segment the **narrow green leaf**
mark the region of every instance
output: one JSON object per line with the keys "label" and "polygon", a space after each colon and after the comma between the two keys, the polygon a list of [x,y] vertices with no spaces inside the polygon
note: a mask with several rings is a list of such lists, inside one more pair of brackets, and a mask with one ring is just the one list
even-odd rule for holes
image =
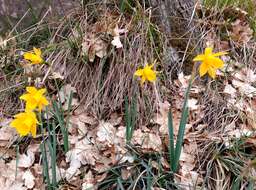
{"label": "narrow green leaf", "polygon": [[252,179],[249,180],[248,188],[246,189],[250,190],[254,190],[255,183],[256,182]]}
{"label": "narrow green leaf", "polygon": [[40,143],[40,148],[42,153],[43,169],[43,174],[46,180],[48,187],[52,186],[51,185],[49,174],[49,169],[48,171],[49,167],[47,157],[46,149],[45,144],[45,139],[43,126],[42,121],[42,117],[40,114],[39,119],[41,132],[43,139],[43,141],[41,145]]}
{"label": "narrow green leaf", "polygon": [[180,125],[178,133],[176,145],[175,150],[175,155],[174,172],[176,172],[177,171],[180,157],[181,153],[182,145],[183,144],[185,128],[187,120],[188,114],[188,108],[186,108],[184,112],[183,117],[181,119]]}
{"label": "narrow green leaf", "polygon": [[63,136],[64,145],[64,149],[65,153],[68,152],[69,148],[68,139],[68,130],[66,128],[64,119],[63,112],[62,113],[57,103],[55,102],[57,101],[53,101],[53,107],[55,111],[55,115],[56,115],[58,122],[60,126],[61,131]]}
{"label": "narrow green leaf", "polygon": [[55,187],[57,186],[56,177],[56,155],[54,155],[54,149],[50,141],[48,140],[47,139],[47,143],[49,150],[51,158],[51,163],[52,175],[52,179],[51,184],[54,188]]}
{"label": "narrow green leaf", "polygon": [[132,104],[131,109],[130,113],[131,111],[131,123],[129,136],[129,140],[133,139],[132,138],[133,133],[136,123],[137,107],[137,101],[136,92],[132,99]]}
{"label": "narrow green leaf", "polygon": [[241,181],[240,177],[238,177],[232,181],[232,183],[231,190],[239,190],[240,189]]}
{"label": "narrow green leaf", "polygon": [[170,164],[172,171],[174,171],[175,155],[174,139],[173,126],[173,121],[172,112],[173,111],[169,110],[168,115],[168,122],[169,138],[169,152]]}
{"label": "narrow green leaf", "polygon": [[44,143],[40,144],[40,148],[42,153],[43,167],[43,173],[46,180],[47,185],[50,187],[51,185],[49,174],[47,156],[46,157],[47,153],[46,155],[45,143],[43,142]]}
{"label": "narrow green leaf", "polygon": [[180,123],[179,128],[177,139],[175,150],[175,155],[174,170],[172,171],[176,172],[178,168],[179,161],[181,153],[182,146],[184,138],[184,134],[187,121],[189,109],[188,110],[187,104],[189,96],[189,94],[192,84],[192,78],[189,83],[189,85],[187,89],[186,89],[184,102],[183,105],[181,119]]}
{"label": "narrow green leaf", "polygon": [[53,141],[52,142],[51,157],[52,174],[52,185],[55,187],[57,187],[57,183],[56,168],[57,152],[56,148],[57,146],[57,142],[56,135],[55,131],[56,127],[55,123],[53,122],[52,128],[53,126],[52,133],[52,137]]}
{"label": "narrow green leaf", "polygon": [[118,189],[123,190],[125,190],[125,188],[124,188],[120,179],[120,177],[117,178]]}
{"label": "narrow green leaf", "polygon": [[19,155],[19,145],[17,145],[16,150],[16,160],[15,173],[15,179],[17,177],[18,169]]}
{"label": "narrow green leaf", "polygon": [[131,126],[130,122],[131,124],[131,119],[130,115],[129,108],[128,98],[126,96],[125,98],[125,118],[126,132],[126,142],[129,142],[130,124]]}

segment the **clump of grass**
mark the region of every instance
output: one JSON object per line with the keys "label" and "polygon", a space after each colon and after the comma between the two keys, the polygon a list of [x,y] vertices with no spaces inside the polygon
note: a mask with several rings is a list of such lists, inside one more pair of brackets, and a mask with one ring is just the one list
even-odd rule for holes
{"label": "clump of grass", "polygon": [[[247,12],[248,14],[248,21],[250,24],[250,25],[254,32],[254,34],[256,30],[256,26],[255,17],[256,19],[255,8],[256,4],[255,1],[251,0],[218,0],[220,1],[212,0],[204,0],[203,3],[207,8],[213,8],[217,10],[215,11],[222,12],[228,8],[234,8],[232,9],[239,8]],[[232,18],[229,13],[229,18]],[[234,9],[233,12],[235,12]]]}
{"label": "clump of grass", "polygon": [[232,140],[231,138],[228,146],[223,142],[217,140],[213,141],[206,140],[198,142],[200,148],[201,146],[200,156],[198,160],[200,171],[205,170],[204,179],[204,184],[207,188],[212,189],[215,187],[219,189],[239,189],[242,187],[250,187],[256,181],[253,178],[253,174],[248,171],[254,167],[249,164],[253,162],[251,160],[255,159],[256,154],[254,145],[247,143],[247,139],[251,137],[240,137],[242,138]]}
{"label": "clump of grass", "polygon": [[[73,15],[66,21],[69,25],[70,31],[64,35],[69,42],[63,46],[63,43],[58,45],[59,59],[53,64],[53,69],[65,67],[67,81],[71,83],[77,88],[81,101],[85,106],[85,108],[101,118],[107,116],[112,112],[121,109],[124,102],[125,96],[131,96],[133,91],[137,90],[138,104],[139,119],[144,119],[146,114],[150,114],[147,109],[149,106],[153,108],[150,112],[154,111],[155,97],[151,97],[145,103],[144,95],[154,92],[149,86],[142,91],[138,91],[137,83],[133,76],[134,71],[139,67],[143,66],[147,62],[151,62],[157,58],[160,60],[161,38],[161,33],[157,31],[157,27],[147,16],[149,13],[140,7],[132,11],[128,17],[124,17],[118,8],[113,10],[109,11],[110,6],[112,8],[112,3],[103,4],[99,3],[94,5],[90,4],[85,4],[79,15]],[[85,34],[92,33],[98,38],[103,39],[108,45],[107,50],[107,54],[103,59],[96,58],[93,62],[89,62],[85,57],[81,56],[81,44]],[[98,32],[94,26],[98,25],[102,27],[106,27],[106,24],[110,26],[118,24],[119,28],[126,28],[129,32],[120,38],[123,44],[123,49],[115,49],[110,43],[112,38],[107,34],[106,30]],[[103,12],[98,10],[102,10],[102,6],[107,6]],[[74,37],[74,32],[78,31],[79,35]],[[105,14],[110,15],[108,18],[104,17]],[[87,10],[92,10],[89,15]],[[110,12],[118,13],[116,15]],[[64,29],[60,29],[62,32]]]}
{"label": "clump of grass", "polygon": [[[48,134],[48,139],[43,139],[43,141],[41,145],[40,146],[42,154],[43,168],[43,174],[45,178],[47,184],[47,188],[51,189],[55,189],[58,186],[56,177],[57,159],[57,139],[55,129],[56,131],[56,126],[54,122],[50,125],[50,124],[51,123],[47,122],[47,126],[49,135]],[[41,130],[44,137],[43,129]],[[51,162],[52,163],[47,162],[50,160]],[[50,158],[49,160],[48,155],[50,156]],[[49,154],[48,154],[47,153],[49,150]],[[50,171],[51,171],[51,175],[50,176]]]}
{"label": "clump of grass", "polygon": [[[164,155],[158,154],[142,154],[138,153],[134,156],[136,157],[135,161],[132,165],[130,164],[124,164],[115,166],[108,170],[108,175],[106,179],[102,182],[98,184],[98,189],[112,189],[112,188],[132,190],[135,189],[145,189],[150,190],[154,187],[158,186],[156,187],[167,189],[174,189],[178,187],[178,184],[175,184],[173,180],[173,173],[165,170],[162,166],[161,161],[161,157]],[[131,175],[126,179],[122,179],[122,169],[126,169],[129,168]]]}
{"label": "clump of grass", "polygon": [[206,7],[214,7],[219,9],[223,9],[229,6],[238,7],[246,11],[251,15],[249,16],[255,16],[255,2],[252,0],[218,0],[220,1],[212,0],[204,0],[203,3]]}
{"label": "clump of grass", "polygon": [[[58,156],[61,152],[65,153],[69,151],[68,131],[69,123],[69,116],[71,112],[71,107],[73,95],[72,91],[69,96],[68,105],[68,109],[64,116],[64,111],[62,105],[57,102],[53,100],[52,102],[53,108],[52,112],[53,116],[53,119],[46,117],[44,122],[41,126],[41,132],[43,135],[43,141],[40,147],[41,149],[42,154],[43,166],[44,175],[47,185],[49,189],[55,189],[58,187],[57,178],[57,172],[56,174]],[[58,149],[59,145],[60,146],[57,142],[57,136],[58,136],[56,132],[59,128],[64,145],[64,150]],[[48,132],[47,134],[47,138],[45,138],[44,129],[44,125],[45,125]],[[47,108],[46,113],[50,114],[50,109],[49,111]],[[51,162],[50,164],[48,161],[49,159]],[[51,176],[49,173],[51,170]],[[49,155],[50,159],[48,157]]]}
{"label": "clump of grass", "polygon": [[132,102],[130,106],[129,105],[127,96],[125,99],[125,116],[126,132],[126,143],[129,144],[132,138],[136,123],[137,107],[137,100],[136,96],[133,96],[131,102]]}

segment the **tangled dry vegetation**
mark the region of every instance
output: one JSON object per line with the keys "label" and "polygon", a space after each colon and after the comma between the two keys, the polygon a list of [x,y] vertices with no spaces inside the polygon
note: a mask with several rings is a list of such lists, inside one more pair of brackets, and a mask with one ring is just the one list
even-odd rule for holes
{"label": "tangled dry vegetation", "polygon": [[[178,132],[185,92],[188,85],[191,70],[184,73],[179,67],[183,58],[174,56],[173,67],[165,64],[165,46],[168,35],[164,33],[153,17],[151,8],[142,3],[135,3],[123,9],[114,1],[108,3],[86,3],[74,9],[64,17],[56,20],[49,20],[46,15],[34,25],[18,32],[13,30],[1,36],[0,65],[0,186],[3,190],[48,189],[141,189],[255,189],[255,171],[256,142],[255,137],[256,73],[255,41],[254,32],[255,28],[254,17],[246,7],[228,6],[219,8],[215,6],[198,3],[195,10],[198,17],[195,21],[200,33],[196,49],[200,51],[209,46],[215,47],[216,51],[229,51],[228,55],[222,56],[226,66],[217,72],[216,80],[205,77],[196,77],[190,92],[188,101],[189,113],[180,160],[178,173],[174,173],[170,170],[168,119],[168,112],[172,107],[175,140]],[[36,137],[20,137],[10,125],[14,115],[25,108],[19,97],[23,94],[25,87],[30,85],[47,88],[50,105],[47,112],[43,113],[42,130],[38,130]],[[155,68],[158,72],[156,82],[143,85],[134,76],[134,72],[145,64],[156,61]],[[22,55],[33,47],[41,47],[46,63],[41,65],[29,65]],[[134,104],[136,108],[135,127],[130,141],[127,145],[127,104],[131,110]],[[196,54],[189,50],[188,54]]]}

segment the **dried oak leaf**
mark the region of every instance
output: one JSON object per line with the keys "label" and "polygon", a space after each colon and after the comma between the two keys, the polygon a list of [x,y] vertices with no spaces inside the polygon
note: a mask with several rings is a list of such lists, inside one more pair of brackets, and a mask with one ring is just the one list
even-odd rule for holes
{"label": "dried oak leaf", "polygon": [[62,86],[58,94],[58,98],[61,103],[63,104],[63,108],[65,111],[68,110],[69,102],[71,100],[69,100],[71,96],[71,93],[73,93],[73,97],[72,99],[71,106],[75,106],[79,105],[79,100],[76,98],[75,98],[74,94],[76,94],[76,88],[71,86],[71,84],[67,84],[63,86]]}
{"label": "dried oak leaf", "polygon": [[236,21],[232,23],[232,26],[231,37],[234,41],[240,45],[242,45],[249,42],[252,37],[253,31],[247,23],[239,19],[236,20]]}
{"label": "dried oak leaf", "polygon": [[2,146],[2,147],[11,145],[11,144],[14,140],[15,139],[15,135],[17,134],[14,128],[8,127],[2,127],[0,130],[0,146]]}
{"label": "dried oak leaf", "polygon": [[35,156],[34,152],[32,152],[29,148],[27,151],[27,154],[23,154],[19,155],[18,166],[20,168],[29,168],[33,165],[35,160]]}
{"label": "dried oak leaf", "polygon": [[95,36],[95,34],[89,33],[84,36],[84,37],[82,45],[82,55],[88,57],[90,62],[93,62],[96,56],[100,58],[102,58],[107,55],[107,44],[101,39],[100,38]]}
{"label": "dried oak leaf", "polygon": [[112,45],[118,49],[118,48],[122,48],[123,46],[122,41],[121,43],[120,36],[121,34],[126,33],[129,31],[125,29],[119,29],[118,25],[116,24],[115,28],[109,32],[112,34],[113,38],[113,40],[111,42]]}
{"label": "dried oak leaf", "polygon": [[25,186],[30,189],[32,189],[34,187],[35,183],[35,178],[31,171],[30,170],[26,170],[23,175],[22,178],[24,181]]}
{"label": "dried oak leaf", "polygon": [[142,129],[138,129],[136,130],[135,130],[133,135],[132,142],[132,143],[136,145],[140,145],[141,147],[143,152],[152,152],[150,151],[160,152],[162,149],[162,142],[160,136],[157,134],[155,134],[147,132],[145,133],[140,130]]}
{"label": "dried oak leaf", "polygon": [[111,123],[102,121],[100,121],[97,133],[97,140],[100,142],[104,142],[110,145],[115,143],[114,142],[115,138],[116,130]]}
{"label": "dried oak leaf", "polygon": [[[162,103],[159,103],[159,113],[156,114],[151,122],[152,123],[154,123],[160,125],[159,131],[162,137],[168,135],[168,113],[170,108],[170,104],[166,101]],[[172,111],[173,119],[174,133],[176,136],[178,132],[179,122],[179,117],[180,113],[176,110],[174,111]]]}

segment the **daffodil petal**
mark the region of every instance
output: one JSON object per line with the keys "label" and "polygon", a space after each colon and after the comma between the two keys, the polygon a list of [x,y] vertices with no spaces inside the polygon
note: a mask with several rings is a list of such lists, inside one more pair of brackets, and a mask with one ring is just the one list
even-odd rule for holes
{"label": "daffodil petal", "polygon": [[28,60],[33,60],[37,59],[37,56],[35,54],[31,53],[27,53],[29,52],[25,53],[24,54],[24,58]]}
{"label": "daffodil petal", "polygon": [[45,106],[49,105],[49,102],[48,101],[44,96],[41,100],[41,104],[45,105]]}
{"label": "daffodil petal", "polygon": [[27,88],[26,86],[26,91],[32,94],[36,93],[37,91],[37,89],[36,88],[32,86],[28,86]]}
{"label": "daffodil petal", "polygon": [[23,127],[16,127],[17,132],[21,135],[19,136],[25,136],[29,134],[30,130],[31,129],[25,126]]}
{"label": "daffodil petal", "polygon": [[33,47],[33,50],[36,55],[40,57],[41,57],[41,53],[42,54],[40,49],[38,48]]}
{"label": "daffodil petal", "polygon": [[135,76],[139,76],[139,77],[143,75],[143,69],[138,69],[134,74]]}
{"label": "daffodil petal", "polygon": [[199,67],[199,73],[200,77],[204,76],[207,72],[208,70],[208,65],[207,64],[203,62]]}
{"label": "daffodil petal", "polygon": [[146,66],[150,69],[152,69],[154,67],[154,63],[148,66]]}
{"label": "daffodil petal", "polygon": [[143,85],[146,79],[145,76],[142,76],[141,81],[141,85]]}
{"label": "daffodil petal", "polygon": [[32,101],[30,101],[26,103],[26,105],[25,109],[28,113],[28,111],[32,111],[32,110],[36,109],[37,105],[38,104]]}
{"label": "daffodil petal", "polygon": [[199,54],[201,55],[197,55],[193,60],[194,62],[199,61],[203,61],[205,57],[204,54]]}
{"label": "daffodil petal", "polygon": [[211,59],[211,64],[210,65],[216,69],[222,68],[224,65],[224,63],[221,59],[214,57],[212,58]]}
{"label": "daffodil petal", "polygon": [[224,55],[227,55],[229,53],[227,52],[220,52],[212,54],[212,56],[216,57]]}
{"label": "daffodil petal", "polygon": [[212,54],[213,47],[212,49],[212,47],[209,47],[205,48],[205,56],[208,56]]}
{"label": "daffodil petal", "polygon": [[39,56],[32,53],[24,53],[24,59],[28,60],[29,61],[33,64],[39,64],[43,62],[43,59]]}
{"label": "daffodil petal", "polygon": [[153,82],[156,80],[156,73],[155,72],[150,70],[147,74],[147,76],[146,76],[148,81]]}
{"label": "daffodil petal", "polygon": [[216,69],[212,68],[209,68],[208,71],[209,76],[214,79],[216,78]]}
{"label": "daffodil petal", "polygon": [[15,115],[14,114],[14,118],[21,118],[25,116],[25,113],[19,113]]}
{"label": "daffodil petal", "polygon": [[24,94],[18,98],[22,99],[21,100],[27,101],[28,100],[30,96],[28,94]]}
{"label": "daffodil petal", "polygon": [[33,53],[29,52],[25,52],[23,55],[23,56],[25,59],[29,59],[31,55],[35,55]]}
{"label": "daffodil petal", "polygon": [[17,120],[13,120],[10,124],[11,127],[15,128],[21,123]]}
{"label": "daffodil petal", "polygon": [[36,129],[38,121],[34,112],[28,111],[30,112],[23,112],[16,115],[13,117],[15,118],[10,124],[11,127],[14,127],[19,134],[20,136],[24,136],[29,134],[30,132],[35,138],[36,134]]}
{"label": "daffodil petal", "polygon": [[30,132],[31,130],[31,134],[35,139],[37,130],[36,125],[34,125],[32,126]]}
{"label": "daffodil petal", "polygon": [[39,90],[38,89],[38,93],[41,95],[42,95],[47,91],[45,90],[47,89],[43,88]]}

